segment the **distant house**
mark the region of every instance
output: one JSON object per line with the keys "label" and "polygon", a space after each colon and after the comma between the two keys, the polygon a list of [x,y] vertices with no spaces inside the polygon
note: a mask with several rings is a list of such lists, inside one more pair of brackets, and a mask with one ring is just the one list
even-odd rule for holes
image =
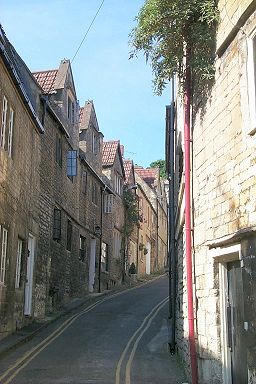
{"label": "distant house", "polygon": [[[159,170],[158,168],[151,168],[145,169],[135,165],[136,182],[139,187],[138,192],[140,201],[139,210],[141,236],[139,243],[143,244],[147,243],[147,250],[150,250],[150,271],[163,271],[167,265],[167,224],[168,220],[167,215],[167,203],[164,185],[164,181],[160,179]],[[146,256],[148,264],[146,271],[149,272],[149,256]]]}
{"label": "distant house", "polygon": [[104,202],[104,210],[105,214],[103,218],[104,237],[109,253],[108,271],[109,275],[110,285],[120,283],[125,271],[125,261],[123,245],[123,237],[124,215],[123,201],[122,200],[125,175],[121,150],[120,143],[119,141],[109,141],[103,142],[102,161],[102,171],[106,181],[114,192],[116,195],[106,195]]}
{"label": "distant house", "polygon": [[83,228],[83,233],[81,234],[80,243],[85,250],[84,255],[84,260],[87,264],[88,270],[88,289],[91,293],[96,290],[100,291],[108,288],[109,254],[112,244],[108,229],[105,229],[103,220],[104,214],[112,214],[113,204],[113,192],[103,179],[102,172],[102,160],[103,136],[99,129],[94,105],[92,101],[87,101],[84,106],[80,110],[79,135],[80,158],[81,166],[80,206],[79,208],[80,222]]}
{"label": "distant house", "polygon": [[[123,160],[124,165],[125,177],[125,185],[124,187],[127,193],[131,194],[131,200],[133,198],[132,202],[136,207],[136,222],[132,223],[134,228],[131,233],[125,241],[125,258],[126,268],[125,270],[126,274],[129,273],[129,269],[133,262],[136,267],[138,264],[138,232],[139,228],[138,227],[139,223],[138,210],[138,201],[139,203],[137,192],[138,187],[136,183],[135,177],[135,173],[133,161],[128,159]],[[125,212],[125,216],[129,214],[129,212]]]}

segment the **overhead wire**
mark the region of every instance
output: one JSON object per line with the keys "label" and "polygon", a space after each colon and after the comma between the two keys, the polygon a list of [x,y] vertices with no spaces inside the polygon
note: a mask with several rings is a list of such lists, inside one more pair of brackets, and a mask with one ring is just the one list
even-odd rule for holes
{"label": "overhead wire", "polygon": [[[71,65],[74,61],[80,49],[84,42],[96,19],[105,1],[106,0],[102,0],[102,1],[92,20],[84,35],[82,40],[77,49],[71,61],[70,60]],[[61,83],[65,75],[64,73],[62,77],[59,81],[57,85],[55,85],[55,88],[57,88]],[[51,88],[47,93],[49,94],[54,88],[54,83]]]}

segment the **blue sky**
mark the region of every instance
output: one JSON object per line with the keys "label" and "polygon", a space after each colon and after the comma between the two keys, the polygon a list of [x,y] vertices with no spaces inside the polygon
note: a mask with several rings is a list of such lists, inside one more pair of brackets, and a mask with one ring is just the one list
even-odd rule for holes
{"label": "blue sky", "polygon": [[[105,0],[103,5],[93,25],[72,64],[72,69],[78,98],[81,106],[89,99],[94,101],[95,108],[100,128],[104,135],[104,140],[114,140],[119,139],[125,148],[125,158],[131,158],[137,164],[147,167],[153,160],[164,159],[165,121],[165,107],[169,102],[169,86],[161,97],[153,95],[152,81],[153,77],[150,66],[146,64],[142,54],[136,59],[129,60],[129,34],[135,25],[134,19],[145,0]],[[28,66],[31,71],[50,69],[58,68],[60,62],[63,58],[72,59],[102,1],[96,0],[1,0],[1,22],[9,39]]]}

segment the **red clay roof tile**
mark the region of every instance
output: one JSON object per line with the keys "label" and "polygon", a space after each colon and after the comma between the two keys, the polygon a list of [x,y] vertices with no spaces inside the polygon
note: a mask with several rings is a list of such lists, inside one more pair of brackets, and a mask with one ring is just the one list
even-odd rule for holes
{"label": "red clay roof tile", "polygon": [[146,169],[139,167],[135,167],[135,171],[149,186],[153,186],[156,178],[157,178],[158,172],[159,172],[158,168],[150,168]]}
{"label": "red clay roof tile", "polygon": [[107,142],[103,142],[102,159],[102,165],[105,166],[109,166],[113,165],[116,156],[119,143],[119,141],[111,141]]}
{"label": "red clay roof tile", "polygon": [[34,71],[33,75],[45,93],[51,93],[54,91],[55,87],[55,82],[58,71],[57,69],[53,69],[55,70],[51,70],[35,72]]}

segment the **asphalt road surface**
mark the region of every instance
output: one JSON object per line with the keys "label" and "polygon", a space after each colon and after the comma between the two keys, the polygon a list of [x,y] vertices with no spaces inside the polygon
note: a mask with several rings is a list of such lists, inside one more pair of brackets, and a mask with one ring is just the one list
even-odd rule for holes
{"label": "asphalt road surface", "polygon": [[168,331],[167,327],[168,309],[168,279],[165,275],[139,287],[97,298],[93,304],[82,307],[75,312],[58,320],[43,330],[30,341],[20,347],[0,361],[0,384],[28,384],[150,384],[180,384],[186,381],[175,356],[171,356],[168,350]]}

